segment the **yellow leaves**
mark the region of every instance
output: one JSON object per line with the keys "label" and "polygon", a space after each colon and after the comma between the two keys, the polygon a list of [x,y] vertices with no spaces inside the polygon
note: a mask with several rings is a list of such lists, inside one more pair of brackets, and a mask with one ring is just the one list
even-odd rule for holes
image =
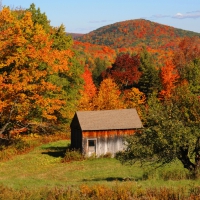
{"label": "yellow leaves", "polygon": [[25,14],[23,18],[22,18],[20,22],[21,22],[21,27],[25,32],[27,34],[31,34],[32,33],[33,25],[32,19],[31,16],[31,12],[25,12]]}
{"label": "yellow leaves", "polygon": [[[74,54],[73,53],[71,50],[63,50],[61,51],[55,50],[50,52],[49,53],[49,61],[48,63],[52,66],[52,70],[55,72],[67,72],[69,69],[69,65],[70,65],[69,61],[71,57],[72,58]],[[52,58],[57,58],[53,60]]]}
{"label": "yellow leaves", "polygon": [[7,8],[3,8],[0,13],[0,27],[6,23],[12,22],[13,20],[13,16],[11,15],[11,11]]}
{"label": "yellow leaves", "polygon": [[92,102],[91,104],[92,99],[93,98],[91,98],[85,93],[80,93],[82,94],[81,98],[79,102],[78,109],[81,110],[92,110],[92,105],[91,107]]}
{"label": "yellow leaves", "polygon": [[144,93],[140,92],[138,88],[134,88],[134,87],[129,90],[126,90],[124,93],[123,100],[124,98],[124,103],[127,109],[128,108],[136,108],[138,112],[138,113],[141,117],[141,111],[140,107],[141,105],[145,105],[146,101],[146,98]]}
{"label": "yellow leaves", "polygon": [[7,105],[6,101],[1,101],[0,99],[0,114],[3,110],[3,109],[7,107]]}
{"label": "yellow leaves", "polygon": [[50,120],[56,121],[57,119],[57,117],[53,115],[48,114],[46,111],[43,111],[42,116],[47,119]]}
{"label": "yellow leaves", "polygon": [[109,79],[104,79],[101,84],[99,90],[94,98],[93,105],[95,110],[100,110],[117,109],[124,108],[123,102],[122,101],[120,97],[120,93],[121,93],[117,85],[112,79],[108,78]]}
{"label": "yellow leaves", "polygon": [[65,101],[57,99],[51,99],[47,98],[49,99],[44,99],[46,100],[42,102],[47,105],[45,107],[45,108],[42,112],[42,116],[45,118],[49,120],[57,120],[57,118],[54,114],[56,113],[53,113],[57,110],[61,109],[62,105],[63,107],[65,103]]}
{"label": "yellow leaves", "polygon": [[41,49],[42,46],[42,48],[46,47],[50,48],[50,47],[52,43],[49,37],[50,36],[43,31],[45,30],[39,30],[41,29],[37,30],[36,28],[36,31],[34,30],[31,31],[35,31],[33,37],[32,35],[31,40],[35,45],[37,49]]}
{"label": "yellow leaves", "polygon": [[141,92],[140,92],[138,88],[134,88],[134,87],[129,90],[126,90],[124,96],[125,101],[128,108],[134,108],[139,106],[140,105],[145,104],[146,100],[145,94]]}

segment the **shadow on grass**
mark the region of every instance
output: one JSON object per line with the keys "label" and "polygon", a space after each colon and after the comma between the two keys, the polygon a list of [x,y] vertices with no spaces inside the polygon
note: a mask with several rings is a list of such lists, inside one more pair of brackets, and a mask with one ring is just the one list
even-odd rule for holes
{"label": "shadow on grass", "polygon": [[88,179],[84,179],[81,181],[85,182],[84,181],[86,182],[91,181],[106,181],[110,182],[115,181],[121,181],[119,182],[126,181],[130,181],[135,179],[128,177],[123,178],[121,177],[108,177],[106,178],[102,178]]}
{"label": "shadow on grass", "polygon": [[60,157],[64,158],[66,151],[68,147],[49,147],[45,149],[47,151],[43,152],[42,153],[42,154],[46,154],[53,157]]}

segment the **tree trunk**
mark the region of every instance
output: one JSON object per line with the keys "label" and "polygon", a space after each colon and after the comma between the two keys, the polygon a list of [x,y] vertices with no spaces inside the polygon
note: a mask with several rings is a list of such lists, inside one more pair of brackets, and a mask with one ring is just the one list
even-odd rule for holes
{"label": "tree trunk", "polygon": [[196,165],[190,161],[190,159],[188,155],[188,151],[189,147],[180,147],[180,150],[178,156],[177,156],[178,158],[182,163],[184,167],[185,168],[189,170],[190,172],[195,173],[196,167]]}
{"label": "tree trunk", "polygon": [[199,176],[200,174],[200,137],[198,137],[197,140],[195,150],[194,149],[195,155],[195,162],[196,168],[195,169],[197,177],[199,172]]}

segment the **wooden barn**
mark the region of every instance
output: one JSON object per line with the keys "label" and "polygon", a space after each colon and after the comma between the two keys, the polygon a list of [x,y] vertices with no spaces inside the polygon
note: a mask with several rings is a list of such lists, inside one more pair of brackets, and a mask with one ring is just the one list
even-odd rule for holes
{"label": "wooden barn", "polygon": [[142,128],[142,123],[137,113],[136,109],[121,109],[119,110],[112,110],[90,111],[77,111],[74,116],[71,123],[71,147],[76,149],[80,149],[83,154],[90,157],[93,153],[97,156],[103,155],[110,152],[113,156],[117,152],[123,150],[124,146],[123,140],[126,135],[134,134],[135,130]]}

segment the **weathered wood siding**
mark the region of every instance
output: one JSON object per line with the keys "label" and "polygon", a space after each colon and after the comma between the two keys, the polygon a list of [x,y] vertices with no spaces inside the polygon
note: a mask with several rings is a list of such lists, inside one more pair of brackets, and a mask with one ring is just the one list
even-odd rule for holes
{"label": "weathered wood siding", "polygon": [[82,132],[82,153],[85,155],[89,155],[89,148],[88,141],[91,140],[95,140],[96,142],[96,147],[95,145],[96,151],[96,155],[98,156],[103,155],[107,153],[111,153],[113,155],[117,152],[123,150],[124,146],[123,141],[124,143],[124,136],[130,135],[134,134],[135,130],[112,130],[110,131],[86,131]]}

